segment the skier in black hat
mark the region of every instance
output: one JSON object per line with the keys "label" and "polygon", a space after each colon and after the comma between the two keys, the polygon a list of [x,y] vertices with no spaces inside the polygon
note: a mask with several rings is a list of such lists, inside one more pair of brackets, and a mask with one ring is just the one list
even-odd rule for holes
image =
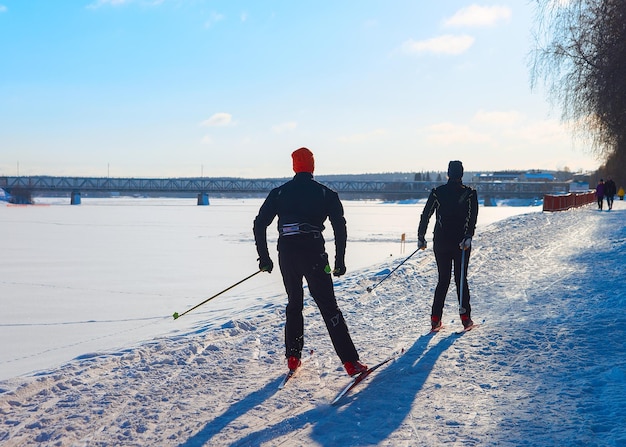
{"label": "skier in black hat", "polygon": [[[436,220],[434,229],[433,246],[438,269],[438,282],[435,291],[431,314],[431,326],[433,330],[438,330],[441,326],[441,322],[446,295],[450,285],[452,268],[454,265],[454,275],[458,299],[460,304],[459,310],[462,323],[466,329],[472,326],[470,296],[466,275],[471,251],[471,242],[474,235],[478,211],[478,203],[476,190],[462,184],[462,178],[464,170],[461,161],[449,161],[448,172],[448,182],[432,190],[422,213],[418,229],[418,248],[424,250],[427,246],[425,235],[431,217],[436,211]],[[462,258],[465,263],[461,271]],[[463,280],[462,288],[460,281],[462,276]]]}

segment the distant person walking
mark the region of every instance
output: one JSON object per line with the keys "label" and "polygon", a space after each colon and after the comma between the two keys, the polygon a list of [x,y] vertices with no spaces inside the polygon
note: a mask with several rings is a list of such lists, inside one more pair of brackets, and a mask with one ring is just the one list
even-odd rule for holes
{"label": "distant person walking", "polygon": [[596,193],[597,203],[600,210],[604,209],[603,208],[603,204],[605,192],[605,184],[602,178],[600,180],[596,187]]}
{"label": "distant person walking", "polygon": [[610,178],[605,182],[604,193],[606,198],[607,204],[609,210],[612,210],[614,199],[614,197],[617,192],[616,185],[614,181]]}
{"label": "distant person walking", "polygon": [[347,233],[343,207],[337,193],[313,179],[314,163],[313,153],[308,148],[300,148],[292,153],[294,178],[271,191],[262,205],[254,222],[253,228],[260,269],[271,273],[273,265],[267,246],[266,229],[278,215],[278,260],[288,298],[286,310],[285,343],[289,370],[294,371],[301,365],[301,354],[304,344],[303,297],[303,277],[307,282],[309,291],[320,311],[335,349],[347,373],[352,376],[367,370],[367,366],[359,362],[359,356],[351,338],[344,318],[336,302],[328,257],[323,236],[324,222],[328,218],[333,229],[335,242],[334,276],[340,276],[346,273],[345,256]]}
{"label": "distant person walking", "polygon": [[[440,328],[445,300],[451,280],[451,271],[454,266],[454,276],[461,320],[464,328],[472,327],[470,296],[467,278],[467,272],[471,250],[471,242],[474,235],[478,211],[478,203],[476,190],[462,184],[462,178],[464,170],[461,161],[450,161],[448,168],[448,183],[435,188],[431,191],[421,216],[418,228],[418,248],[424,250],[427,245],[425,236],[430,218],[436,212],[436,219],[434,227],[433,248],[438,270],[438,281],[435,291],[431,314],[431,327],[434,331]],[[461,276],[463,279],[461,296]],[[463,257],[464,265],[460,265]]]}

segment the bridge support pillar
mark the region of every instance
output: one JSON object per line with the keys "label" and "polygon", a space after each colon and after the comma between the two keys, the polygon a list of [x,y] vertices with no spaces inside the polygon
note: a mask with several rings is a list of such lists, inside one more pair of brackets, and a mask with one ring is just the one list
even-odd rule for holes
{"label": "bridge support pillar", "polygon": [[201,206],[205,206],[209,205],[209,200],[208,193],[206,193],[202,192],[204,193],[199,193],[198,196],[197,205]]}
{"label": "bridge support pillar", "polygon": [[494,199],[490,196],[485,196],[484,199],[484,206],[487,207],[497,206],[497,205]]}
{"label": "bridge support pillar", "polygon": [[78,191],[72,191],[71,196],[71,205],[80,205],[81,203],[81,193]]}

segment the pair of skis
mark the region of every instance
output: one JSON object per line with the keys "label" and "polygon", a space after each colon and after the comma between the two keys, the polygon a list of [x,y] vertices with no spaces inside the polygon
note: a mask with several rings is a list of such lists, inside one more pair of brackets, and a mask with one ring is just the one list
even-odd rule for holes
{"label": "pair of skis", "polygon": [[[401,351],[394,354],[363,372],[352,377],[350,381],[336,396],[331,402],[331,405],[335,405],[338,402],[359,384],[363,381],[372,373],[378,369],[404,353],[404,348]],[[301,366],[294,370],[289,370],[283,378],[279,385],[278,389],[283,389],[288,381],[294,376],[301,367]],[[481,323],[475,323],[470,326],[464,328],[456,332],[456,334],[462,334],[477,328],[481,326]],[[426,334],[435,334],[445,328],[443,326],[437,327]],[[314,351],[310,351],[308,356],[306,359],[302,359],[302,363],[304,363],[310,358]]]}
{"label": "pair of skis", "polygon": [[[473,324],[460,330],[456,331],[456,334],[460,334],[459,335],[477,328],[481,326],[481,323],[473,323]],[[441,331],[445,327],[442,325],[438,327],[430,330],[427,334],[428,335],[435,334]]]}
{"label": "pair of skis", "polygon": [[[339,401],[360,383],[368,377],[372,373],[384,365],[395,359],[399,355],[400,355],[404,352],[404,348],[400,353],[395,353],[391,356],[364,371],[352,377],[350,381],[337,395],[331,402],[331,405],[335,405]],[[294,376],[301,367],[301,366],[294,370],[289,370],[283,378],[278,387],[279,389],[283,389],[288,381]],[[306,362],[302,359],[302,363]]]}

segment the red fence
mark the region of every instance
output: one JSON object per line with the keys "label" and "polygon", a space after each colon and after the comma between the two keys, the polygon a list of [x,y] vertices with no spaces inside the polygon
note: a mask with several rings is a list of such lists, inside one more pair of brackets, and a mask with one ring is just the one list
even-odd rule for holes
{"label": "red fence", "polygon": [[580,207],[596,201],[595,191],[589,191],[591,192],[577,193],[571,193],[564,195],[544,195],[543,206],[543,211],[561,211],[576,207]]}

